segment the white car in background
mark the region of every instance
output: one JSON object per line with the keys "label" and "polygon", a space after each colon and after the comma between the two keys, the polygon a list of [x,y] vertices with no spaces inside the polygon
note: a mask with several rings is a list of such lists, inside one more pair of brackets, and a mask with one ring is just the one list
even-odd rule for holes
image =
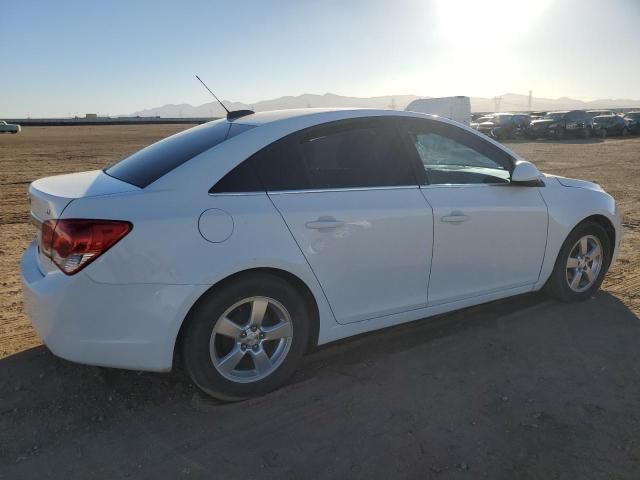
{"label": "white car in background", "polygon": [[379,110],[298,110],[235,115],[187,130],[145,148],[104,170],[39,179],[30,185],[31,212],[40,234],[24,253],[21,264],[26,310],[39,334],[55,355],[80,363],[141,370],[170,371],[178,353],[195,383],[209,394],[229,401],[259,395],[283,385],[309,349],[338,339],[546,287],[558,299],[572,301],[587,299],[600,285],[619,248],[623,232],[614,199],[594,183],[539,174],[535,166],[494,141],[461,124],[416,113]]}
{"label": "white car in background", "polygon": [[16,124],[10,124],[5,121],[0,121],[0,133],[9,133],[16,134],[20,132],[21,130],[21,126]]}

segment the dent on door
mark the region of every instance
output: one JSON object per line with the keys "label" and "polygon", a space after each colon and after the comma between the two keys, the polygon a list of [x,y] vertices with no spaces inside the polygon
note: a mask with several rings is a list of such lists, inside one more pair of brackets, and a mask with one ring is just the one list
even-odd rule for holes
{"label": "dent on door", "polygon": [[432,211],[420,193],[418,187],[363,190],[345,190],[297,193],[270,193],[271,198],[282,215],[323,289],[339,323],[348,323],[368,319],[426,306],[428,279],[431,260],[433,225]]}

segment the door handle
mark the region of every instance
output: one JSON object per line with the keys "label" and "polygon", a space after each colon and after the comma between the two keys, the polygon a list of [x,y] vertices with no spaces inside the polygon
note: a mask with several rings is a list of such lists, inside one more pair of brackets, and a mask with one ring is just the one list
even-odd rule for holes
{"label": "door handle", "polygon": [[462,214],[457,213],[453,213],[450,215],[441,217],[441,221],[443,222],[456,224],[461,223],[469,219],[469,216]]}
{"label": "door handle", "polygon": [[320,217],[315,221],[310,221],[305,223],[306,228],[310,229],[319,230],[330,230],[342,227],[344,226],[344,222],[337,220],[332,217]]}

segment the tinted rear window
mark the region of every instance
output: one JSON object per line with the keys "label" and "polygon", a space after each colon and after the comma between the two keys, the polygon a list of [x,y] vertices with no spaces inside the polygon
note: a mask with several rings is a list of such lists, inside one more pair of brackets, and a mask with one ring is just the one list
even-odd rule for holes
{"label": "tinted rear window", "polygon": [[174,169],[199,154],[221,143],[227,139],[246,131],[255,126],[230,123],[224,119],[220,119],[183,131],[144,148],[120,161],[105,170],[107,174],[118,179],[139,187],[144,188]]}
{"label": "tinted rear window", "polygon": [[310,129],[299,137],[300,153],[307,167],[312,187],[320,189],[331,188],[378,187],[386,186],[413,185],[417,183],[411,164],[391,124],[383,119],[369,119],[361,121],[353,121]]}

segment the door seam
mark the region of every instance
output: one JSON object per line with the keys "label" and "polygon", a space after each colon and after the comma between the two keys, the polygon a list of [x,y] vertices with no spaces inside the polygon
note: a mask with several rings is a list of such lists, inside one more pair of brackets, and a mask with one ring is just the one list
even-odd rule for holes
{"label": "door seam", "polygon": [[429,293],[431,282],[431,276],[434,258],[435,242],[435,225],[436,221],[433,206],[429,202],[426,197],[420,185],[418,188],[422,197],[431,210],[432,224],[432,235],[431,256],[429,264],[429,270],[427,280],[427,294],[426,303],[427,307],[430,306],[430,302]]}
{"label": "door seam", "polygon": [[320,288],[330,310],[336,323],[342,325],[346,325],[338,322],[336,315],[324,289],[324,288],[317,275],[307,258],[304,252],[281,212],[276,205],[268,192],[266,192],[268,198],[274,208],[278,213],[282,220],[286,228],[289,232],[294,242],[298,248],[303,258],[309,267]]}

